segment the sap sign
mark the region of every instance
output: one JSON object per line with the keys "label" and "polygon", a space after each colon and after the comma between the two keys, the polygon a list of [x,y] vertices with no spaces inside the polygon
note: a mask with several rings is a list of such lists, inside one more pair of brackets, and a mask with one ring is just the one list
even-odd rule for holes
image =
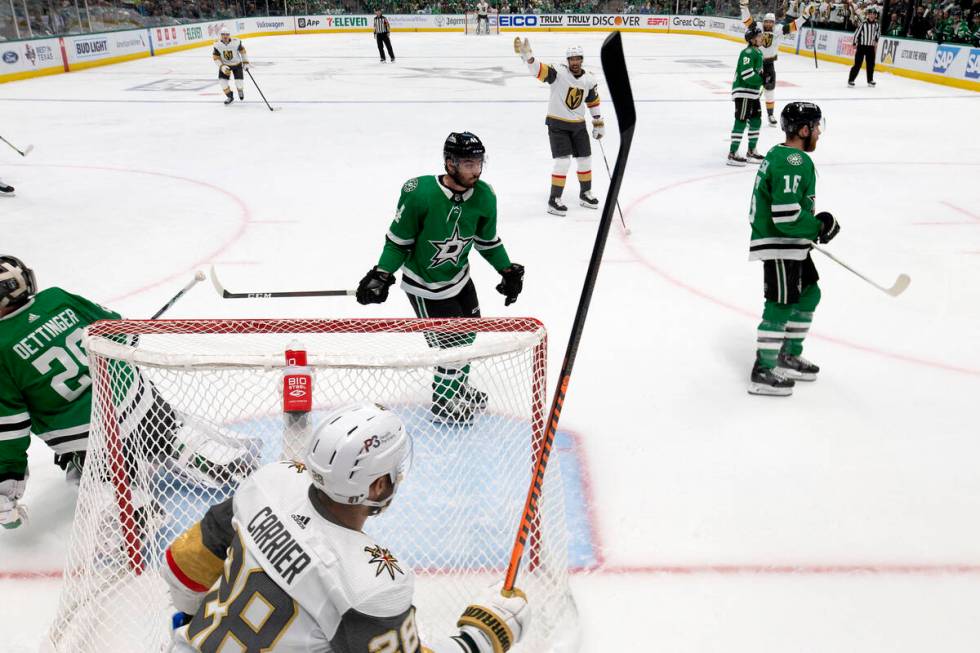
{"label": "sap sign", "polygon": [[946,73],[959,51],[959,47],[942,45],[937,50],[933,64],[933,72],[938,73]]}
{"label": "sap sign", "polygon": [[971,49],[966,68],[965,76],[970,79],[980,79],[980,49]]}
{"label": "sap sign", "polygon": [[500,27],[532,27],[538,25],[538,17],[534,15],[505,15],[499,15],[498,22]]}

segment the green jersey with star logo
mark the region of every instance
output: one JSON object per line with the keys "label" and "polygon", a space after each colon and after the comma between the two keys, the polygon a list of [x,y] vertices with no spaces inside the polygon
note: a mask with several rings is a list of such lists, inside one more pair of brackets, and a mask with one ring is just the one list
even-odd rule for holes
{"label": "green jersey with star logo", "polygon": [[470,279],[468,255],[475,248],[498,272],[511,264],[507,253],[496,231],[496,198],[491,186],[482,180],[464,193],[456,193],[442,184],[436,175],[411,178],[403,185],[395,217],[390,226],[378,265],[381,270],[392,273],[402,268],[402,288],[405,292],[427,299],[444,299],[455,297]]}
{"label": "green jersey with star logo", "polygon": [[750,260],[766,260],[779,259],[804,260],[821,228],[821,223],[815,216],[815,196],[816,174],[812,159],[803,151],[780,144],[775,146],[768,152],[757,173],[751,202],[749,219],[751,223]]}

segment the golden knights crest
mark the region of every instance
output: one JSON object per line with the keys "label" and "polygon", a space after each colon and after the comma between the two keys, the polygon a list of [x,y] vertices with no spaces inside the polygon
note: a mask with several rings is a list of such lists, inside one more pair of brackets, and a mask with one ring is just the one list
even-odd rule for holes
{"label": "golden knights crest", "polygon": [[585,93],[584,89],[574,87],[570,87],[566,95],[565,102],[566,105],[569,109],[574,111],[580,107],[585,97]]}
{"label": "golden knights crest", "polygon": [[376,577],[381,575],[382,572],[387,571],[391,579],[394,580],[396,571],[400,574],[405,575],[399,566],[398,561],[390,551],[379,546],[375,545],[370,547],[365,547],[364,551],[368,553],[372,556],[368,564],[376,564]]}

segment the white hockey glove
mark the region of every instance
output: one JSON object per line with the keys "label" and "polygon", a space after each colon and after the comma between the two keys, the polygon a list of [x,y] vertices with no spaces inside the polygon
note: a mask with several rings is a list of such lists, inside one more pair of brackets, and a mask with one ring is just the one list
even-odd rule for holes
{"label": "white hockey glove", "polygon": [[6,529],[14,529],[27,523],[28,519],[26,507],[17,503],[25,493],[28,475],[25,471],[25,476],[23,480],[8,479],[0,482],[0,526]]}
{"label": "white hockey glove", "polygon": [[249,70],[250,68],[250,63],[247,61],[243,61],[243,70]]}
{"label": "white hockey glove", "polygon": [[515,53],[519,54],[524,63],[530,63],[534,58],[528,38],[521,40],[520,37],[515,37],[514,42],[514,47]]}
{"label": "white hockey glove", "polygon": [[220,69],[221,73],[227,76],[230,76],[232,72],[230,67],[227,65],[222,64],[221,66],[220,64]]}
{"label": "white hockey glove", "polygon": [[749,5],[749,0],[739,0],[739,5],[742,7],[748,7]]}
{"label": "white hockey glove", "polygon": [[479,601],[467,607],[457,624],[460,628],[460,632],[470,637],[476,644],[480,653],[504,653],[520,640],[530,625],[532,613],[524,593],[515,588],[513,592],[503,593],[501,582]]}
{"label": "white hockey glove", "polygon": [[597,140],[603,138],[605,133],[604,122],[601,118],[594,118],[593,121],[593,138]]}

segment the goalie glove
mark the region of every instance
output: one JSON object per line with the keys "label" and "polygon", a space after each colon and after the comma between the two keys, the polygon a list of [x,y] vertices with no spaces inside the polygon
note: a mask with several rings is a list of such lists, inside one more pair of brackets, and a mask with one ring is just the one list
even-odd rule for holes
{"label": "goalie glove", "polygon": [[460,629],[459,639],[467,641],[472,653],[506,653],[511,647],[519,642],[530,625],[532,611],[523,592],[518,589],[508,592],[503,591],[500,583],[481,600],[467,607],[457,623]]}
{"label": "goalie glove", "polygon": [[222,64],[221,63],[220,68],[221,73],[227,76],[230,76],[232,72],[230,67],[228,65]]}
{"label": "goalie glove", "polygon": [[393,274],[380,269],[375,265],[365,276],[359,283],[356,293],[357,302],[363,305],[374,303],[383,303],[388,298],[388,289],[395,282],[395,278]]}
{"label": "goalie glove", "polygon": [[25,471],[23,478],[8,478],[0,482],[0,526],[6,529],[16,529],[28,521],[26,507],[17,503],[23,496],[26,490],[26,484],[29,472]]}
{"label": "goalie glove", "polygon": [[594,118],[592,123],[593,127],[593,132],[592,134],[594,139],[598,140],[604,137],[605,132],[604,125],[604,121],[600,118]]}
{"label": "goalie glove", "polygon": [[531,63],[534,58],[529,41],[526,37],[523,41],[520,37],[515,37],[514,42],[514,50],[521,58],[524,63]]}

